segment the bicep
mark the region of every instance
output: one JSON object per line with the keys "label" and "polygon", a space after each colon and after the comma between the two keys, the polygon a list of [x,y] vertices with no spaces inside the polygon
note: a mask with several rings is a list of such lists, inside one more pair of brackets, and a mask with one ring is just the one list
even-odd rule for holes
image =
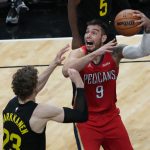
{"label": "bicep", "polygon": [[46,104],[39,104],[36,109],[34,113],[34,116],[35,114],[38,118],[49,121],[50,120],[52,120],[58,122],[63,122],[64,118],[64,112],[63,108],[55,106],[49,103],[44,103]]}
{"label": "bicep", "polygon": [[64,110],[65,109],[61,108],[60,108],[58,113],[57,111],[57,114],[52,117],[51,116],[51,120],[58,122],[59,122],[63,123],[64,119],[64,114],[65,116],[64,111]]}
{"label": "bicep", "polygon": [[69,56],[70,59],[77,59],[83,57],[85,55],[80,47],[79,49],[73,50],[72,51]]}

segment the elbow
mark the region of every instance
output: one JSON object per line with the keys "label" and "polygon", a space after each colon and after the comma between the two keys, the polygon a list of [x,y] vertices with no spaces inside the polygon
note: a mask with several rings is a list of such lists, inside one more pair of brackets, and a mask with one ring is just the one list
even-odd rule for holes
{"label": "elbow", "polygon": [[88,119],[88,115],[87,115],[82,118],[82,122],[86,122]]}
{"label": "elbow", "polygon": [[68,77],[69,77],[68,73],[68,69],[64,67],[63,66],[62,72],[63,76],[67,78]]}
{"label": "elbow", "polygon": [[81,122],[79,123],[83,122],[86,122],[88,119],[88,113],[87,112],[81,115],[79,120],[76,122]]}

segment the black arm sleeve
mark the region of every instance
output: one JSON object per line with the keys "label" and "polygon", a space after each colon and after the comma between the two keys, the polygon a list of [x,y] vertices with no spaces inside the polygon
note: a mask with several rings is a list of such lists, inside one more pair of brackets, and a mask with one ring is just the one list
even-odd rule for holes
{"label": "black arm sleeve", "polygon": [[64,111],[64,121],[62,122],[66,123],[77,122],[82,122],[87,121],[88,117],[88,112],[87,105],[84,93],[84,89],[82,88],[77,88],[77,94],[75,102],[75,106],[74,109],[69,108],[65,107],[63,107]]}

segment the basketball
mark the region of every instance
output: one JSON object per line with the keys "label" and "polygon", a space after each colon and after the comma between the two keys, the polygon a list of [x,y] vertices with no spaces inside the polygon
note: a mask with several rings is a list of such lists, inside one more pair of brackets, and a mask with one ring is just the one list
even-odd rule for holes
{"label": "basketball", "polygon": [[133,11],[135,10],[130,9],[126,9],[121,11],[116,15],[114,23],[114,25],[117,32],[122,35],[127,36],[131,36],[139,33],[141,29],[141,27],[138,27],[139,23],[136,23],[134,22],[140,18],[138,17],[133,16]]}

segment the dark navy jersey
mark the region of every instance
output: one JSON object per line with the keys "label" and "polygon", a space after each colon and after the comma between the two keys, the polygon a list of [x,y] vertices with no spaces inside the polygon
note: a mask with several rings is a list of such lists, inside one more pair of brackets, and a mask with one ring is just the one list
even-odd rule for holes
{"label": "dark navy jersey", "polygon": [[[111,12],[112,0],[81,0],[81,1],[77,8],[78,20],[78,26],[79,32],[82,38],[83,38],[86,31],[87,23],[87,22],[92,20],[95,19],[99,19],[105,22],[108,26],[107,34],[110,41],[111,40],[115,38],[114,28],[113,30],[113,25],[110,25],[111,17]],[[84,41],[84,39],[81,40]]]}
{"label": "dark navy jersey", "polygon": [[29,123],[29,121],[34,110],[38,104],[32,101],[30,101],[25,104],[20,104],[18,103],[18,99],[19,98],[15,97],[13,99],[9,101],[9,102],[3,111],[3,150],[45,150],[45,131],[44,129],[43,133],[36,133],[31,130]]}
{"label": "dark navy jersey", "polygon": [[112,18],[109,17],[111,16],[110,11],[111,13],[112,0],[81,0],[80,5],[79,3],[78,10],[79,18],[81,17],[83,19],[87,21],[89,21],[93,19],[98,19],[98,18],[104,21],[108,21]]}
{"label": "dark navy jersey", "polygon": [[[108,37],[107,42],[115,38],[116,32],[114,28],[114,23],[113,23],[115,15],[120,11],[124,9],[129,9],[130,7],[128,0],[80,0],[80,4],[77,7],[78,22],[78,26],[79,32],[82,38],[83,38],[86,30],[87,25],[86,25],[88,21],[90,21],[94,19],[99,19],[104,22],[108,25],[107,34]],[[85,40],[83,39],[82,39],[83,41]]]}

